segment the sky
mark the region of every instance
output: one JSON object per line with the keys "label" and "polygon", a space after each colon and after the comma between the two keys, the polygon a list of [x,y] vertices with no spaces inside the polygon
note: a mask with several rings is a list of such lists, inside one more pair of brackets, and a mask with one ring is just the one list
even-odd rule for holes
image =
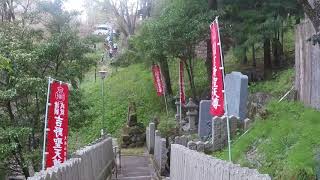
{"label": "sky", "polygon": [[67,11],[68,10],[75,10],[82,11],[84,10],[83,3],[84,3],[83,0],[68,0],[66,1],[65,1],[64,5]]}
{"label": "sky", "polygon": [[82,13],[80,17],[82,22],[83,21],[87,20],[86,19],[86,14],[84,6],[84,1],[82,0],[66,0],[64,3],[64,7],[67,11],[71,11],[74,10],[78,11]]}

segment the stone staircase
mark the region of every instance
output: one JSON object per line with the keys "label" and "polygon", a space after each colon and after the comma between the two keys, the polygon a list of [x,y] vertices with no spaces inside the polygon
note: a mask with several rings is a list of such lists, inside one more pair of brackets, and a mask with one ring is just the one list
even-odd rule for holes
{"label": "stone staircase", "polygon": [[121,168],[117,177],[113,174],[112,180],[157,180],[155,171],[148,155],[143,155],[139,156],[122,156],[121,159]]}

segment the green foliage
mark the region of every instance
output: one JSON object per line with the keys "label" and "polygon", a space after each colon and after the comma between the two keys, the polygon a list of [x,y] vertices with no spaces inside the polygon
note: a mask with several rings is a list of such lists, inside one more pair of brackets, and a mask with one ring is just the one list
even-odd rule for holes
{"label": "green foliage", "polygon": [[269,93],[275,96],[276,97],[278,97],[285,94],[288,90],[290,90],[293,85],[294,79],[294,73],[295,73],[293,69],[289,69],[278,73],[276,73],[273,75],[273,79],[268,81],[262,82],[252,83],[249,88],[252,93],[261,92]]}
{"label": "green foliage", "polygon": [[[318,120],[320,113],[312,109],[306,108],[301,104],[292,102],[283,102],[279,103],[275,102],[271,102],[267,108],[269,114],[266,119],[257,120],[251,130],[246,135],[235,141],[232,145],[232,151],[233,161],[248,166],[259,169],[259,172],[263,173],[267,173],[274,177],[274,179],[300,179],[304,176],[307,179],[315,179],[315,167],[316,163],[315,158],[319,146],[320,124]],[[225,151],[217,156],[226,159],[227,157],[227,151]]]}
{"label": "green foliage", "polygon": [[43,126],[45,110],[47,86],[47,77],[49,76],[72,84],[72,89],[70,97],[70,116],[69,120],[72,131],[73,129],[83,127],[90,118],[90,114],[86,112],[89,108],[82,99],[82,93],[78,87],[78,82],[82,79],[84,74],[95,64],[97,59],[94,55],[85,55],[91,51],[88,44],[77,36],[77,30],[73,28],[70,23],[74,14],[66,13],[61,7],[57,1],[52,2],[42,2],[47,4],[46,8],[41,9],[51,17],[46,21],[50,32],[45,38],[42,33],[34,30],[18,22],[12,22],[2,23],[0,27],[0,116],[0,168],[9,173],[16,171],[15,166],[7,166],[14,161],[22,169],[25,176],[28,176],[27,170],[29,165],[33,165],[37,171],[39,167],[41,139],[43,132]]}
{"label": "green foliage", "polygon": [[[265,39],[269,39],[274,42],[284,40],[283,38],[284,34],[293,29],[296,22],[295,20],[301,17],[302,13],[301,9],[298,5],[297,1],[293,0],[284,1],[274,0],[261,1],[255,0],[227,0],[222,2],[222,5],[225,12],[224,16],[222,16],[222,20],[226,25],[222,29],[225,35],[232,37],[232,44],[236,53],[234,54],[240,59],[242,59],[246,52],[255,44],[261,45]],[[282,47],[273,47],[279,49]]]}
{"label": "green foliage", "polygon": [[176,57],[183,56],[188,56],[192,54],[192,47],[201,39],[205,37],[209,30],[208,26],[216,14],[216,12],[208,11],[206,1],[193,1],[189,0],[186,2],[176,1],[168,2],[167,6],[162,11],[159,17],[150,20],[144,23],[139,34],[133,39],[134,45],[140,52],[139,56],[143,53],[146,61],[158,61],[158,57],[164,55]]}
{"label": "green foliage", "polygon": [[175,135],[176,132],[177,122],[174,117],[174,113],[173,112],[168,115],[170,116],[164,115],[160,116],[160,122],[157,128],[160,132],[163,138],[164,137],[169,137],[173,135]]}

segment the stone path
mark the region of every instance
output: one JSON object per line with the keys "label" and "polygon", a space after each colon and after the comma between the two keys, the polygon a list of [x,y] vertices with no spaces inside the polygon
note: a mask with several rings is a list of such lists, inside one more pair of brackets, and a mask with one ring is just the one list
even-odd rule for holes
{"label": "stone path", "polygon": [[122,156],[121,159],[121,169],[119,173],[118,172],[118,177],[117,179],[115,175],[113,175],[112,180],[157,180],[155,171],[152,164],[150,159],[149,159],[148,155],[143,155],[139,156]]}

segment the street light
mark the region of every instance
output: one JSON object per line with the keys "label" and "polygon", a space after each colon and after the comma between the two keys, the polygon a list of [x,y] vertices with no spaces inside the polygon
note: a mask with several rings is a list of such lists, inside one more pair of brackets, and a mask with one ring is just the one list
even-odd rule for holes
{"label": "street light", "polygon": [[101,128],[101,136],[105,135],[104,134],[103,126],[103,122],[105,118],[105,114],[104,101],[104,79],[105,79],[107,75],[107,71],[99,71],[99,74],[102,80],[101,83],[102,91],[101,89],[102,101],[101,107],[102,109],[102,113]]}

